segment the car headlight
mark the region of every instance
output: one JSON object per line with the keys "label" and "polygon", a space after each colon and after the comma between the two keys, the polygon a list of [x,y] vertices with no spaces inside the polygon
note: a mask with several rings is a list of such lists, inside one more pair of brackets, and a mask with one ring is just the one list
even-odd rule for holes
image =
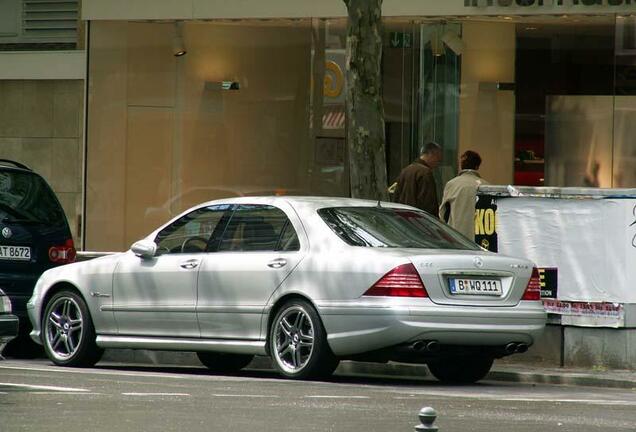
{"label": "car headlight", "polygon": [[8,296],[4,295],[2,295],[1,294],[0,299],[2,303],[2,311],[9,313],[12,311],[12,307],[11,302]]}

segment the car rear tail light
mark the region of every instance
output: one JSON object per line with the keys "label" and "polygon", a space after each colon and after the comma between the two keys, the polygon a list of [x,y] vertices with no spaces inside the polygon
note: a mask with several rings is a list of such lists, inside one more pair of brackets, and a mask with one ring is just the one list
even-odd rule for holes
{"label": "car rear tail light", "polygon": [[523,296],[521,300],[541,300],[541,286],[540,277],[537,268],[533,267],[532,273]]}
{"label": "car rear tail light", "polygon": [[72,239],[68,239],[64,245],[58,246],[52,246],[49,250],[49,257],[50,261],[59,264],[65,264],[70,263],[75,261],[76,255],[76,250]]}
{"label": "car rear tail light", "polygon": [[0,309],[2,312],[11,314],[12,310],[12,304],[10,298],[2,293],[0,296],[0,304],[2,305],[2,309]]}
{"label": "car rear tail light", "polygon": [[402,297],[428,297],[427,292],[416,269],[413,264],[409,263],[398,266],[393,269],[376,282],[370,289],[365,292],[364,296],[379,296]]}

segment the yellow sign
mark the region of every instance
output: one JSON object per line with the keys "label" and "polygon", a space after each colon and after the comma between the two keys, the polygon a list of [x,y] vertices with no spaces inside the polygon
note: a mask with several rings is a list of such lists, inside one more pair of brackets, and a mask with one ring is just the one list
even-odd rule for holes
{"label": "yellow sign", "polygon": [[344,76],[341,68],[339,64],[331,60],[325,62],[324,92],[325,96],[333,98],[340,96],[344,85]]}
{"label": "yellow sign", "polygon": [[475,209],[475,235],[492,235],[496,230],[496,212],[492,209]]}

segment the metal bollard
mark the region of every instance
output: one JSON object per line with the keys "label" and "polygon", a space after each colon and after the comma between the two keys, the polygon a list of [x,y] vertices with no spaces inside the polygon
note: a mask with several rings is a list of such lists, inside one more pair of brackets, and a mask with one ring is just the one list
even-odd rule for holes
{"label": "metal bollard", "polygon": [[419,413],[419,417],[421,424],[414,427],[416,432],[437,432],[438,428],[433,425],[437,417],[437,411],[431,407],[423,407]]}

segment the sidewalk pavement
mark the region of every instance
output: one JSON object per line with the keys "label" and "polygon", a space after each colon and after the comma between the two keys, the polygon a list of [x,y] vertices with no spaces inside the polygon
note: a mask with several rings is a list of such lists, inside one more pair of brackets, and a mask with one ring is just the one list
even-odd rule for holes
{"label": "sidewalk pavement", "polygon": [[[496,361],[491,371],[485,380],[515,383],[548,384],[630,389],[636,389],[636,371],[608,369],[598,367],[590,369],[550,367],[537,364],[519,363],[510,360],[502,361]],[[425,366],[390,362],[385,364],[342,361],[336,371],[337,374],[355,376],[367,376],[400,379],[419,380],[428,380],[433,379]],[[107,350],[102,361],[107,362],[162,365],[195,366],[202,366],[195,354],[191,353],[157,351],[131,350]],[[258,356],[246,368],[256,370],[273,370],[271,358]]]}

